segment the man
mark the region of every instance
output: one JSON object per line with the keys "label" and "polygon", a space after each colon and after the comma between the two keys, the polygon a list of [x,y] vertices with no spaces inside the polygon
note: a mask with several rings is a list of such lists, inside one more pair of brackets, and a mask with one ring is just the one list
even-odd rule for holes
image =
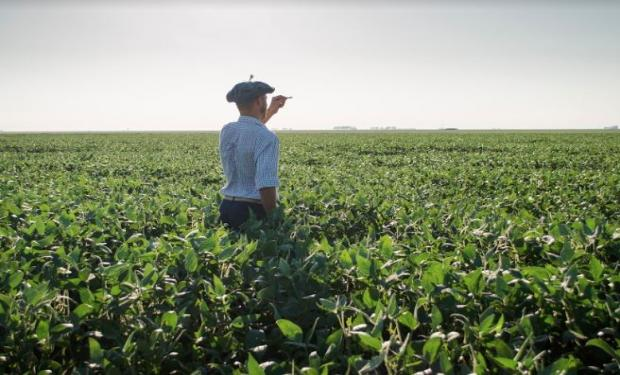
{"label": "man", "polygon": [[274,96],[268,108],[266,94],[272,94],[275,89],[264,82],[249,81],[236,84],[227,94],[226,101],[236,103],[240,116],[238,121],[226,124],[220,133],[219,148],[221,161],[226,179],[226,183],[221,192],[224,198],[220,206],[220,220],[236,230],[250,217],[250,211],[257,219],[263,219],[276,208],[277,202],[279,143],[277,136],[264,125],[283,106],[288,98],[281,96]]}

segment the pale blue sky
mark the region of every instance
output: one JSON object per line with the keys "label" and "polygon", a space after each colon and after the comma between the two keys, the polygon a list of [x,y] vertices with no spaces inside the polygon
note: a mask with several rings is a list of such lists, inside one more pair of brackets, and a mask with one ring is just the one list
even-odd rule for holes
{"label": "pale blue sky", "polygon": [[273,128],[318,129],[344,125],[360,127],[385,126],[426,129],[442,127],[475,128],[599,128],[620,123],[620,2],[574,2],[504,2],[479,1],[462,5],[458,2],[413,2],[351,2],[338,6],[325,3],[261,3],[260,7],[244,3],[233,7],[222,3],[207,5],[197,2],[100,2],[81,5],[77,2],[19,2],[0,1],[0,131],[156,130],[217,130],[237,117],[236,108],[225,101],[225,93],[238,81],[246,80],[250,74],[276,87],[276,93],[295,96],[270,124]]}

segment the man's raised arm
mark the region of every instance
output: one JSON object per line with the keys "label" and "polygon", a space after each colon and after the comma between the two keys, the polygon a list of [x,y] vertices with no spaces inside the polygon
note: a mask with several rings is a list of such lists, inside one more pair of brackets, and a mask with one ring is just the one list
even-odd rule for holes
{"label": "man's raised arm", "polygon": [[263,124],[267,123],[272,116],[277,113],[280,108],[284,106],[287,99],[287,97],[280,95],[273,97],[269,106],[266,111],[264,117],[260,120]]}

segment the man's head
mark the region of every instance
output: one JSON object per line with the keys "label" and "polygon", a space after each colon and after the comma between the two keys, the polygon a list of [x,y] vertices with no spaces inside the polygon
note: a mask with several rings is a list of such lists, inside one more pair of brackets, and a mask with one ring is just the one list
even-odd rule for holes
{"label": "man's head", "polygon": [[226,98],[228,102],[235,102],[239,111],[242,115],[246,115],[258,117],[264,117],[267,107],[267,101],[266,94],[273,93],[275,89],[267,84],[262,82],[257,81],[255,82],[242,82],[235,85],[227,94]]}
{"label": "man's head", "polygon": [[240,113],[240,114],[253,116],[257,115],[264,116],[266,112],[267,106],[267,97],[265,93],[259,96],[246,102],[236,102],[236,105]]}

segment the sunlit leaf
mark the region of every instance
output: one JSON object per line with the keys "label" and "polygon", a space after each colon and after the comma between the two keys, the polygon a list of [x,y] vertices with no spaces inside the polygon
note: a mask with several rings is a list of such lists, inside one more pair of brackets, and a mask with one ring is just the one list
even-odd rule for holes
{"label": "sunlit leaf", "polygon": [[303,332],[301,328],[297,325],[289,320],[284,319],[280,319],[276,321],[276,322],[282,333],[285,336],[290,340],[298,342],[302,342],[301,341],[303,337]]}

